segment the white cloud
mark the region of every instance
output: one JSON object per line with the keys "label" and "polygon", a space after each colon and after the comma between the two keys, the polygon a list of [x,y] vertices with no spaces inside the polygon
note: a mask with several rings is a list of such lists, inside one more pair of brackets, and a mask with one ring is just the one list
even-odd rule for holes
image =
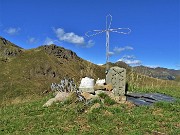
{"label": "white cloud", "polygon": [[126,64],[133,65],[140,65],[141,63],[141,61],[140,60],[136,60],[135,57],[136,56],[130,55],[125,55],[120,59],[117,61],[122,61],[126,63]]}
{"label": "white cloud", "polygon": [[18,33],[21,29],[19,27],[17,28],[10,27],[10,28],[4,30],[7,34],[12,35],[14,35]]}
{"label": "white cloud", "polygon": [[132,60],[124,59],[120,59],[117,61],[122,61],[126,63],[126,64],[133,65],[140,65],[141,63],[141,61],[139,60]]}
{"label": "white cloud", "polygon": [[109,57],[110,56],[114,55],[114,52],[108,52]]}
{"label": "white cloud", "polygon": [[176,67],[180,68],[180,64],[177,64]]}
{"label": "white cloud", "polygon": [[55,40],[52,39],[48,37],[47,36],[44,42],[44,45],[49,45],[54,44]]}
{"label": "white cloud", "polygon": [[135,56],[133,55],[125,55],[121,58],[126,59],[135,59]]}
{"label": "white cloud", "polygon": [[91,40],[90,40],[86,42],[84,38],[84,37],[78,35],[73,32],[66,33],[64,30],[65,29],[59,28],[55,29],[54,27],[53,29],[56,35],[60,41],[64,41],[70,43],[82,46],[83,47],[87,47],[89,48],[93,46],[94,44],[95,43]]}
{"label": "white cloud", "polygon": [[85,47],[89,48],[93,46],[94,46],[95,42],[94,44],[93,40],[89,40],[85,46]]}
{"label": "white cloud", "polygon": [[29,37],[27,41],[28,43],[32,44],[37,43],[37,39],[33,37]]}
{"label": "white cloud", "polygon": [[122,52],[122,51],[129,50],[133,50],[133,47],[129,46],[124,46],[126,47],[115,47],[113,50],[114,52],[118,54]]}

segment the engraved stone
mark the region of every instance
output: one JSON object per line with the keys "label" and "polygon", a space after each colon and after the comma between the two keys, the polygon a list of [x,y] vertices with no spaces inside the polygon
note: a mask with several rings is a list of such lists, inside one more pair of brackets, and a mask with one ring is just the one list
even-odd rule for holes
{"label": "engraved stone", "polygon": [[126,77],[126,69],[118,67],[111,67],[108,72],[106,76],[106,83],[109,84],[111,83],[113,87],[113,91],[116,97],[117,96],[121,96],[125,95],[125,91]]}

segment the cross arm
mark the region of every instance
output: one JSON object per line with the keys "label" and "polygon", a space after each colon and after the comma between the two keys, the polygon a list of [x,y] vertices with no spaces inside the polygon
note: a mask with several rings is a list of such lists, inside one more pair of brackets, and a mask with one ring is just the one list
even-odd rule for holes
{"label": "cross arm", "polygon": [[102,33],[106,31],[107,30],[91,30],[93,31],[89,31],[84,34],[88,37],[91,37]]}
{"label": "cross arm", "polygon": [[[131,30],[130,28],[118,28],[116,29],[109,29],[110,32],[114,32],[122,34],[128,34],[132,31]],[[124,32],[124,30],[125,30],[125,31]]]}

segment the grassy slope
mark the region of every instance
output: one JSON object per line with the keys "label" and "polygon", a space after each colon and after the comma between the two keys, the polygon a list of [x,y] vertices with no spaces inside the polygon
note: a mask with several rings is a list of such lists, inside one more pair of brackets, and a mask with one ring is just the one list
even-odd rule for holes
{"label": "grassy slope", "polygon": [[102,104],[100,108],[94,109],[91,113],[89,110],[91,105],[85,106],[80,103],[75,104],[66,102],[67,103],[63,103],[55,104],[48,108],[43,108],[42,106],[47,99],[47,97],[35,102],[26,103],[4,107],[0,109],[0,134],[38,134],[105,134],[103,135],[112,134],[121,134],[125,135],[134,134],[142,135],[147,134],[166,134],[175,135],[180,134],[180,125],[179,121],[180,117],[180,101],[173,103],[158,103],[153,106],[149,107],[135,107],[130,104],[124,104],[109,106]]}
{"label": "grassy slope", "polygon": [[180,98],[180,82],[167,80],[163,80],[150,77],[144,75],[140,75],[136,73],[132,72],[130,72],[127,74],[128,90],[128,91],[141,92],[155,92],[162,93],[179,98]]}

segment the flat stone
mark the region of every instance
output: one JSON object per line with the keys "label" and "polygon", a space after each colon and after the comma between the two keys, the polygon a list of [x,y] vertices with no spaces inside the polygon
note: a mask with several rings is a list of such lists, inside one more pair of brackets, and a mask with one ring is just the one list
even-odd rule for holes
{"label": "flat stone", "polygon": [[57,101],[55,98],[52,98],[48,100],[43,106],[44,107],[48,107],[52,105],[53,103]]}
{"label": "flat stone", "polygon": [[82,92],[94,93],[95,89],[94,91],[94,88],[80,88],[78,89]]}
{"label": "flat stone", "polygon": [[97,90],[105,90],[105,88],[106,90],[105,85],[100,85],[96,84],[94,87],[95,92]]}

